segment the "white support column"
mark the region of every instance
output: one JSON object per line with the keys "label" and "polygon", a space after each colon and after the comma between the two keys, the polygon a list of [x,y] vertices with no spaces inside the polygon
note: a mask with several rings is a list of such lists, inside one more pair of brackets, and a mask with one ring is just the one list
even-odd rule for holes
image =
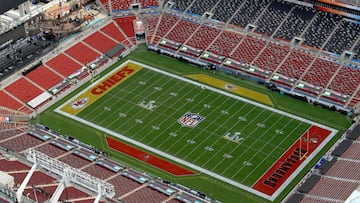
{"label": "white support column", "polygon": [[69,182],[67,177],[65,174],[62,179],[52,196],[48,202],[51,203],[57,203],[62,193],[66,187],[66,186],[68,183]]}
{"label": "white support column", "polygon": [[98,196],[97,194],[95,201],[94,199],[94,203],[98,203],[100,200],[102,196],[102,191],[101,186],[102,185],[98,184]]}
{"label": "white support column", "polygon": [[31,12],[31,7],[30,9],[31,3],[28,1],[24,3],[25,11],[28,16]]}
{"label": "white support column", "polygon": [[25,12],[24,8],[24,4],[22,4],[18,6],[19,10],[20,17],[23,17],[25,15],[24,10]]}
{"label": "white support column", "polygon": [[30,180],[31,177],[37,166],[36,162],[34,162],[34,164],[26,176],[24,180],[17,191],[16,194],[17,201],[21,203],[22,201],[22,194],[25,188]]}

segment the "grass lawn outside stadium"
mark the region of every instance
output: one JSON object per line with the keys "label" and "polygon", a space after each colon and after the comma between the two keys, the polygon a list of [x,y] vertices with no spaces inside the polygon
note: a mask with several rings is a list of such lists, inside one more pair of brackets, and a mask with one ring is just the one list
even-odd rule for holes
{"label": "grass lawn outside stadium", "polygon": [[[250,188],[283,153],[312,125],[308,122],[301,120],[239,100],[238,98],[214,91],[209,87],[205,88],[146,68],[142,68],[88,106],[76,113],[76,117],[127,137],[170,155],[167,159],[175,157],[219,175],[225,178]],[[90,85],[87,84],[40,115],[40,123],[46,125],[110,153],[112,157],[148,173],[197,189],[223,202],[263,202],[267,200],[212,177],[205,173],[184,177],[177,177],[125,156],[107,148],[104,135],[109,133],[103,132],[97,128],[73,120],[54,112],[55,108],[64,106],[78,96],[76,95]],[[220,73],[212,74],[204,70],[186,64],[148,51],[142,46],[108,70],[114,69],[127,59],[131,59],[183,76],[194,74],[204,74],[268,95],[276,108],[292,113],[302,109],[298,115],[305,118],[343,131],[350,123],[345,116],[271,92],[262,87],[247,81],[236,81],[230,76]],[[201,121],[190,123],[191,127],[186,126],[180,121],[187,112],[195,113]],[[287,183],[284,191],[274,201],[280,201],[305,172],[305,170],[291,183]],[[311,163],[313,164],[320,156],[319,154]],[[328,144],[320,154],[330,146]]]}

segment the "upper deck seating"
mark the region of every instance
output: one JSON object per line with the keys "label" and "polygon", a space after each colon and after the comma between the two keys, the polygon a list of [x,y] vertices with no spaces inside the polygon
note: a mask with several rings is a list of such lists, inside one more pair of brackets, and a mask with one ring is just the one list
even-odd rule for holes
{"label": "upper deck seating", "polygon": [[107,181],[115,186],[115,193],[116,193],[115,197],[119,197],[141,186],[140,184],[128,178],[121,175],[118,175]]}
{"label": "upper deck seating", "polygon": [[130,9],[130,4],[134,1],[130,0],[111,0],[112,7],[113,11],[128,10]]}
{"label": "upper deck seating", "polygon": [[66,152],[66,151],[59,148],[51,144],[44,144],[44,145],[37,147],[35,150],[39,151],[51,157],[55,158],[65,154]]}
{"label": "upper deck seating", "polygon": [[332,176],[350,180],[356,180],[360,181],[360,172],[359,174],[360,168],[360,163],[355,161],[344,160],[338,159],[332,167],[327,171],[325,175],[328,176]]}
{"label": "upper deck seating", "polygon": [[310,23],[311,19],[315,16],[315,10],[311,8],[307,7],[300,6],[296,6],[287,18],[287,19],[281,26],[278,30],[275,35],[276,38],[284,39],[288,41],[292,40],[295,37],[300,37],[301,33],[305,30],[306,26]]}
{"label": "upper deck seating", "polygon": [[232,0],[230,4],[228,0],[220,0],[220,1],[214,9],[212,19],[215,19],[222,22],[226,22],[230,20],[232,16],[236,13],[237,10],[240,6],[245,0]]}
{"label": "upper deck seating", "polygon": [[230,22],[230,23],[244,28],[249,24],[253,24],[256,19],[266,7],[270,1],[271,0],[246,0],[246,1],[233,18]]}
{"label": "upper deck seating", "polygon": [[157,0],[140,0],[141,6],[141,8],[146,8],[155,7],[159,6],[159,1]]}
{"label": "upper deck seating", "polygon": [[360,24],[350,21],[346,20],[342,20],[339,26],[331,37],[330,39],[324,48],[324,50],[335,53],[340,54],[344,51],[349,51],[360,35]]}
{"label": "upper deck seating", "polygon": [[317,14],[316,18],[308,28],[304,36],[305,39],[304,44],[313,47],[317,48],[321,48],[321,47],[329,36],[335,27],[339,22],[341,18],[340,16],[331,13],[319,11]]}
{"label": "upper deck seating", "polygon": [[58,160],[68,164],[69,165],[75,168],[79,168],[83,167],[88,164],[90,164],[90,161],[89,161],[85,159],[75,155],[76,154],[70,153],[72,154],[69,154],[58,159]]}
{"label": "upper deck seating", "polygon": [[114,172],[107,169],[101,166],[96,164],[93,164],[88,166],[83,169],[82,170],[87,173],[92,175],[93,176],[103,180],[107,179],[115,174]]}
{"label": "upper deck seating", "polygon": [[273,1],[259,19],[256,23],[257,27],[256,31],[261,32],[270,36],[272,35],[285,18],[288,14],[291,8],[291,5],[287,3],[277,2],[278,1]]}
{"label": "upper deck seating", "polygon": [[360,89],[350,102],[349,105],[351,107],[353,107],[360,103]]}
{"label": "upper deck seating", "polygon": [[[360,148],[360,142],[353,142],[352,146],[351,144],[350,147],[340,156],[347,159],[360,160],[360,153],[359,148],[360,150],[359,146]],[[357,141],[360,141],[360,137],[358,137]]]}
{"label": "upper deck seating", "polygon": [[336,199],[345,201],[348,196],[357,188],[359,184],[355,182],[345,181],[343,180],[324,177],[321,177],[319,181],[309,192],[310,195],[314,195],[319,196]]}
{"label": "upper deck seating", "polygon": [[152,38],[155,33],[156,28],[160,17],[159,15],[146,15],[145,17],[144,15],[142,19],[145,27],[146,37],[146,43],[150,43]]}
{"label": "upper deck seating", "polygon": [[[48,175],[40,171],[34,171],[33,175],[31,177],[29,183],[28,181],[28,186],[35,185],[47,184],[54,183],[55,179]],[[13,176],[15,184],[19,184],[20,185],[23,181],[28,173],[29,172],[20,172],[22,173],[16,172],[9,172],[9,175]]]}
{"label": "upper deck seating", "polygon": [[0,159],[0,171],[7,172],[12,172],[21,171],[30,170],[30,167],[25,164],[21,163],[21,162],[16,160],[12,160]]}
{"label": "upper deck seating", "polygon": [[171,8],[174,9],[182,11],[185,11],[190,5],[193,1],[194,0],[170,0],[175,3],[173,7]]}
{"label": "upper deck seating", "polygon": [[354,58],[358,60],[360,60],[360,39],[355,46],[353,50],[351,50],[354,54]]}
{"label": "upper deck seating", "polygon": [[193,14],[197,14],[201,16],[205,13],[203,12],[210,12],[215,5],[219,0],[202,0],[200,1],[194,1],[191,6],[188,10],[188,12]]}
{"label": "upper deck seating", "polygon": [[134,42],[132,43],[136,43],[136,41],[134,27],[133,21],[136,20],[136,16],[129,16],[127,17],[115,18],[114,20],[127,36],[128,37]]}

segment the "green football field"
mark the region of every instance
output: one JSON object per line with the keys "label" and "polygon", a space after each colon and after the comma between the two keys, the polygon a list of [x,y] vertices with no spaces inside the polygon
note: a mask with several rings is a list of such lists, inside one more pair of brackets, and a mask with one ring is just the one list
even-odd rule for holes
{"label": "green football field", "polygon": [[[262,175],[269,166],[273,164],[286,149],[308,129],[310,125],[302,122],[223,95],[143,68],[141,71],[132,76],[78,114],[77,116],[91,122],[141,142],[147,145],[229,178],[245,185],[250,186]],[[198,123],[196,127],[183,127],[178,120],[187,112],[197,113],[205,119]],[[224,138],[227,133],[229,138],[235,135],[242,140],[238,142]],[[149,109],[140,105],[151,101],[155,108]]]}
{"label": "green football field", "polygon": [[[209,86],[141,64],[133,65],[139,67],[139,71],[129,76],[123,81],[116,85],[109,85],[109,78],[114,78],[115,74],[136,62],[125,62],[107,76],[101,78],[82,92],[75,96],[60,109],[77,117],[85,124],[102,127],[111,131],[111,135],[118,137],[116,133],[141,143],[147,146],[165,153],[166,158],[175,157],[182,160],[182,164],[198,170],[198,167],[219,175],[224,182],[234,181],[242,185],[251,192],[251,188],[256,182],[311,126],[310,122],[257,103],[249,101],[237,96]],[[100,95],[97,100],[88,99],[88,95],[95,94]],[[191,167],[192,163],[197,167]]]}
{"label": "green football field", "polygon": [[[77,117],[118,133],[188,162],[249,187],[251,187],[278,158],[309,128],[310,124],[240,100],[234,97],[205,88],[144,68],[116,87],[76,115]],[[200,190],[224,202],[233,202],[234,199],[243,198],[244,202],[261,202],[265,200],[240,189],[224,183],[206,175],[199,175],[188,178],[179,177],[175,178],[147,167],[121,155],[117,155],[110,151],[114,157],[146,171]],[[58,105],[70,101],[69,96],[41,115],[40,122],[106,151],[103,135],[98,129],[75,121],[53,112]],[[325,111],[317,107],[309,106],[302,102],[283,96],[277,101],[278,95],[270,95],[278,108],[285,109],[291,112],[306,106],[309,110],[298,111],[300,116],[306,115],[306,118],[326,125],[330,123],[337,125],[346,126],[346,120],[335,113]],[[179,75],[179,71],[190,71],[185,73],[206,73],[168,58],[150,53],[137,53],[136,51],[129,56],[136,60],[138,55],[143,56],[142,60],[148,60],[149,64],[158,68],[167,67]],[[189,127],[180,121],[186,113],[191,113],[200,117],[201,121],[189,124],[196,126]],[[226,76],[216,75],[220,78],[232,80]],[[264,92],[263,88],[253,87],[260,92]],[[332,123],[332,119],[337,119],[339,123]],[[245,82],[242,86],[249,86],[250,83]],[[157,61],[155,57],[159,57],[162,61]],[[170,61],[174,65],[165,65]],[[316,112],[309,111],[314,109],[320,111]]]}

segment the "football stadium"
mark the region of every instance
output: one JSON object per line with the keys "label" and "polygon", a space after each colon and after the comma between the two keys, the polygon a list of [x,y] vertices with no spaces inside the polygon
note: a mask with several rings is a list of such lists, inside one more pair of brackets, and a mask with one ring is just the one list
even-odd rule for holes
{"label": "football stadium", "polygon": [[335,1],[323,0],[78,0],[18,0],[0,2],[0,127],[0,202],[11,203],[32,202],[113,203],[237,203],[260,202],[309,203],[349,203],[360,202],[360,2],[353,0]]}

